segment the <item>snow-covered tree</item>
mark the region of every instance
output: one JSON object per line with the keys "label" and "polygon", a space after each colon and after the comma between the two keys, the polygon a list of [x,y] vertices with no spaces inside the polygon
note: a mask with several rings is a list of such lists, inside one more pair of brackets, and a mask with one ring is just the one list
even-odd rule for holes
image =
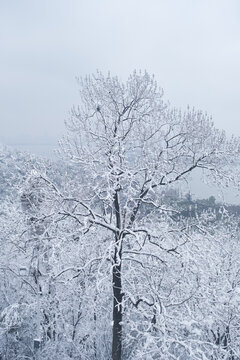
{"label": "snow-covered tree", "polygon": [[[72,116],[66,123],[69,132],[62,144],[62,149],[67,158],[80,167],[83,178],[68,198],[64,197],[64,216],[72,218],[81,225],[82,234],[98,230],[99,240],[105,247],[105,262],[111,264],[113,301],[112,325],[112,360],[122,359],[122,343],[126,338],[127,322],[138,318],[133,313],[143,304],[151,309],[151,317],[148,313],[148,327],[137,328],[146,334],[154,324],[157,316],[163,316],[160,299],[157,289],[162,284],[165,271],[164,267],[168,262],[171,255],[178,254],[185,241],[186,232],[166,218],[170,210],[161,205],[160,194],[162,189],[185,179],[195,169],[199,168],[210,174],[214,180],[224,185],[236,179],[231,166],[235,165],[240,151],[240,142],[238,138],[227,139],[225,133],[216,129],[208,116],[194,109],[188,109],[184,112],[172,108],[163,99],[163,91],[158,86],[154,78],[147,73],[134,72],[124,84],[117,78],[97,72],[96,74],[79,80],[80,90],[80,104],[72,109]],[[196,270],[181,270],[180,261],[174,270],[180,273],[190,286],[186,294],[181,294],[181,287],[175,286],[176,274],[172,274],[162,289],[184,302],[194,291],[198,276]],[[155,296],[147,298],[148,288],[141,289],[142,278],[137,268],[144,269],[144,279],[149,278],[148,269],[159,269],[158,283],[154,289]],[[165,334],[172,330],[162,330],[162,338],[158,346],[163,352]],[[131,316],[125,307],[130,302],[134,308]],[[173,344],[168,349],[173,355],[175,345]],[[131,336],[136,336],[136,331],[131,330]],[[146,359],[155,358],[150,355]]]}
{"label": "snow-covered tree", "polygon": [[174,206],[174,196],[169,202],[164,194],[169,194],[197,168],[201,169],[220,185],[238,184],[237,164],[239,153],[239,139],[226,137],[224,133],[216,129],[207,115],[193,109],[180,112],[163,101],[163,93],[153,78],[146,73],[133,73],[124,85],[116,78],[98,73],[80,81],[80,105],[72,110],[72,116],[67,122],[68,134],[62,142],[62,150],[69,162],[54,164],[4,149],[0,151],[1,195],[0,230],[0,355],[4,360],[52,358],[102,360],[110,359],[149,360],[158,359],[175,360],[221,359],[236,360],[239,356],[239,280],[238,220],[229,217],[223,208],[216,206],[213,211],[198,211],[193,207],[185,218],[179,200]]}

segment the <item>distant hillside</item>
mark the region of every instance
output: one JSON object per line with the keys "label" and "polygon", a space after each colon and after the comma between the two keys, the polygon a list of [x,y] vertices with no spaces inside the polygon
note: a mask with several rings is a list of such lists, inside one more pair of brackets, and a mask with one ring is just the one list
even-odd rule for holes
{"label": "distant hillside", "polygon": [[175,189],[172,189],[164,195],[164,198],[163,202],[171,206],[180,212],[181,216],[188,217],[194,217],[208,211],[212,211],[217,214],[222,212],[224,207],[224,211],[228,211],[229,215],[240,216],[240,205],[230,204],[226,204],[221,202],[217,202],[214,196],[211,196],[205,199],[193,199],[190,193],[181,196],[179,191]]}

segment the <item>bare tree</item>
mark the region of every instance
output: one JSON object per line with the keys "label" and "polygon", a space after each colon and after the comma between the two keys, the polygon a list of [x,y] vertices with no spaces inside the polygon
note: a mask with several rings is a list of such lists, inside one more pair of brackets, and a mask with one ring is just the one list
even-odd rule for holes
{"label": "bare tree", "polygon": [[[235,138],[227,139],[225,133],[216,129],[207,115],[193,109],[188,109],[184,112],[170,108],[169,104],[163,101],[163,91],[158,86],[154,78],[147,73],[135,72],[129,77],[126,83],[121,83],[117,77],[105,76],[100,72],[79,81],[80,91],[80,104],[72,109],[71,118],[66,122],[68,134],[61,144],[63,152],[72,161],[79,164],[84,175],[84,182],[79,185],[79,195],[65,201],[71,205],[71,213],[68,209],[68,215],[76,217],[86,233],[92,227],[104,228],[112,233],[112,247],[109,253],[112,265],[113,317],[112,348],[112,360],[121,360],[122,348],[123,310],[123,261],[135,253],[144,256],[141,244],[152,241],[155,232],[154,214],[167,210],[162,207],[159,195],[159,189],[185,179],[194,169],[199,168],[209,171],[213,177],[225,183],[233,179],[229,171],[229,166],[235,162],[240,150],[240,140]],[[148,217],[143,217],[143,210],[148,212]],[[135,245],[139,244],[138,252]],[[156,238],[161,238],[159,232]],[[154,240],[159,245],[160,240]]]}

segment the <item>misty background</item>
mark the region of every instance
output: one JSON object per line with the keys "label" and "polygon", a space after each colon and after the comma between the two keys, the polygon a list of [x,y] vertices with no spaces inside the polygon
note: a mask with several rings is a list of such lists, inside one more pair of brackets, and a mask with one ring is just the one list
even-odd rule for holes
{"label": "misty background", "polygon": [[[239,107],[240,79],[240,2],[236,0],[204,0],[200,1],[184,0],[123,0],[119,1],[105,0],[56,0],[46,1],[14,0],[6,1],[0,0],[0,47],[1,51],[0,64],[0,105],[1,109],[0,122],[0,142],[6,145],[46,157],[54,158],[53,150],[57,147],[58,140],[65,132],[64,120],[68,118],[70,108],[78,102],[78,88],[75,78],[94,72],[98,69],[104,72],[110,71],[112,75],[118,75],[123,81],[135,69],[146,69],[149,73],[153,73],[165,93],[164,100],[169,100],[172,105],[184,109],[188,104],[211,114],[216,127],[226,130],[227,134],[240,136]],[[213,194],[220,200],[240,203],[238,192],[228,191],[220,192],[215,188],[200,184],[198,173],[188,187],[195,196],[207,197]]]}

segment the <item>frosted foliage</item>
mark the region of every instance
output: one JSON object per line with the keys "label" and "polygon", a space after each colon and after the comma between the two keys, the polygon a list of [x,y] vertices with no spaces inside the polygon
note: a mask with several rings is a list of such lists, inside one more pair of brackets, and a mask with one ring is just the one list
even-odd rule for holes
{"label": "frosted foliage", "polygon": [[94,168],[97,177],[101,178],[102,184],[98,184],[99,189],[107,189],[110,194],[114,177],[119,176],[121,181],[125,181],[126,188],[133,187],[132,182],[140,181],[147,178],[150,186],[154,186],[168,184],[182,178],[190,169],[197,167],[208,169],[216,175],[221,173],[223,179],[230,161],[235,162],[239,153],[239,140],[235,138],[227,140],[224,132],[217,130],[209,117],[201,112],[194,109],[188,109],[184,112],[173,109],[163,101],[163,90],[159,89],[155,80],[146,73],[142,74],[135,72],[124,85],[117,78],[109,76],[105,77],[101,73],[79,80],[80,88],[80,105],[72,110],[72,118],[66,123],[70,133],[63,146],[65,153],[73,160],[81,163],[84,168]]}
{"label": "frosted foliage", "polygon": [[[178,110],[172,108],[163,98],[163,91],[158,86],[154,78],[145,72],[134,72],[124,84],[118,78],[98,73],[79,80],[80,96],[79,105],[72,109],[71,118],[66,122],[67,135],[61,142],[62,156],[67,160],[55,165],[34,160],[23,172],[15,177],[19,157],[15,157],[15,164],[8,176],[7,166],[13,160],[3,154],[4,164],[1,168],[5,179],[11,183],[13,196],[9,197],[6,191],[1,205],[0,222],[0,290],[0,358],[4,360],[29,359],[142,360],[236,360],[240,358],[239,345],[239,307],[240,301],[239,254],[239,216],[231,216],[224,207],[208,201],[208,207],[202,210],[195,208],[190,197],[186,199],[188,210],[184,209],[184,203],[174,198],[179,181],[187,181],[189,175],[197,168],[202,169],[211,180],[223,186],[238,186],[239,180],[237,166],[240,147],[238,138],[227,138],[224,132],[216,129],[208,116],[194,109]],[[167,202],[164,194],[173,193],[171,201]]]}

